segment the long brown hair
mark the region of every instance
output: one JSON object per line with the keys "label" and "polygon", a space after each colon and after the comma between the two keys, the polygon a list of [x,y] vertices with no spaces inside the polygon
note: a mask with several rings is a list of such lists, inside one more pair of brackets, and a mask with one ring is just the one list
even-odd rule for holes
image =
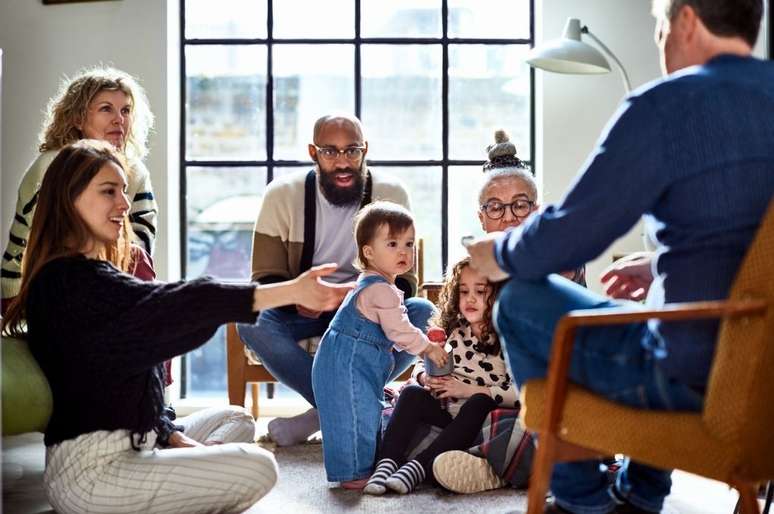
{"label": "long brown hair", "polygon": [[[78,255],[93,237],[91,231],[76,210],[75,201],[101,169],[108,163],[112,163],[125,170],[126,166],[121,156],[107,141],[83,140],[67,146],[62,149],[45,172],[39,192],[38,200],[21,266],[22,275],[20,292],[9,305],[7,317],[3,319],[2,332],[12,337],[21,337],[24,332],[24,321],[30,284],[37,274],[48,262],[61,257]],[[130,270],[132,232],[127,218],[123,224],[122,233],[117,242],[106,246],[99,258],[110,262],[122,271]]]}
{"label": "long brown hair", "polygon": [[[447,273],[439,298],[438,307],[439,311],[433,322],[448,334],[458,328],[465,322],[459,308],[460,300],[460,284],[462,271],[470,265],[470,258],[466,257],[457,262]],[[493,309],[496,297],[500,287],[499,283],[488,282],[489,291],[483,315],[484,322],[479,340],[478,350],[489,355],[498,355],[500,351],[500,344],[492,319]]]}

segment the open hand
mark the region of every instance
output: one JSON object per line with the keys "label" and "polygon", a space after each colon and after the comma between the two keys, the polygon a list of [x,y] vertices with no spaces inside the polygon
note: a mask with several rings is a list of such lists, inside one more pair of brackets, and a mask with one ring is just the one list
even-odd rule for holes
{"label": "open hand", "polygon": [[653,279],[651,268],[653,256],[652,252],[637,252],[618,260],[604,270],[600,278],[605,288],[605,293],[612,298],[633,300],[638,301],[643,299],[647,294]]}
{"label": "open hand", "polygon": [[[309,312],[319,312],[335,310],[341,303],[348,292],[354,288],[354,283],[335,284],[323,281],[322,277],[329,275],[337,269],[337,264],[324,264],[313,267],[296,278],[297,298],[296,304]],[[299,313],[303,314],[299,309]]]}

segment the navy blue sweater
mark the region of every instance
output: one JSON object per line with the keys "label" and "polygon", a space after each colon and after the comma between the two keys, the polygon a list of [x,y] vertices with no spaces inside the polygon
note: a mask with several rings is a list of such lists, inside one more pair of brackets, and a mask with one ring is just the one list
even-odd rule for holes
{"label": "navy blue sweater", "polygon": [[254,285],[225,285],[206,278],[174,283],[144,282],[120,272],[108,263],[79,256],[57,259],[46,264],[32,281],[26,307],[30,348],[50,383],[53,396],[53,412],[45,433],[45,444],[50,446],[92,431],[125,429],[138,436],[165,424],[161,379],[157,364],[203,345],[222,324],[233,321],[254,322],[257,315],[252,312]]}
{"label": "navy blue sweater", "polygon": [[[727,297],[734,276],[774,192],[774,62],[722,54],[700,67],[692,67],[644,86],[631,93],[615,115],[565,197],[498,241],[495,254],[501,267],[520,279],[535,280],[557,271],[575,268],[599,256],[610,244],[626,233],[644,215],[648,232],[658,240],[659,248],[647,304],[659,308],[663,303],[722,299]],[[653,349],[667,375],[691,385],[705,385],[714,352],[718,322],[651,324],[660,346]]]}

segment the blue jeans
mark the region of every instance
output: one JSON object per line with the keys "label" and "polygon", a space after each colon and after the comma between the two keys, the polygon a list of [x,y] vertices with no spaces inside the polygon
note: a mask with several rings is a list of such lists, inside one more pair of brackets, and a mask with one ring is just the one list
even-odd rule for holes
{"label": "blue jeans", "polygon": [[[645,323],[637,324],[582,328],[577,333],[569,370],[570,380],[604,397],[633,407],[654,410],[677,410],[700,411],[704,400],[700,393],[664,375],[651,351],[656,335],[650,331]],[[622,302],[612,301],[557,275],[551,275],[543,280],[530,282],[512,279],[502,289],[496,303],[494,319],[512,375],[519,388],[530,379],[546,377],[554,330],[560,318],[570,310],[594,309],[624,306]],[[550,487],[558,505],[576,514],[597,514],[610,512],[616,505],[600,461],[593,460],[555,464]],[[661,470],[627,460],[617,478],[616,492],[636,507],[649,511],[659,512],[671,487],[671,470]]]}
{"label": "blue jeans", "polygon": [[[261,312],[255,324],[239,324],[237,328],[240,336],[247,346],[254,351],[268,371],[280,382],[298,392],[307,402],[316,407],[312,386],[311,375],[313,356],[297,344],[298,340],[323,335],[336,311],[322,313],[318,319],[304,317],[295,312],[289,312],[279,309],[268,309]],[[426,307],[427,302],[421,299],[411,298],[404,301],[409,319],[414,326],[425,327],[431,314]],[[393,380],[413,363],[415,356],[402,352],[395,352],[395,368],[389,380]]]}

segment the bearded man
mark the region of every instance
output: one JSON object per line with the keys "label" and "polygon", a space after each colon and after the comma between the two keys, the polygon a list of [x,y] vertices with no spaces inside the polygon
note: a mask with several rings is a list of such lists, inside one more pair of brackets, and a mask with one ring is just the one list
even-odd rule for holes
{"label": "bearded man", "polygon": [[[339,268],[325,279],[339,283],[355,281],[359,273],[353,264],[357,251],[352,229],[354,216],[361,208],[374,200],[388,200],[409,208],[409,199],[405,188],[393,177],[370,171],[365,160],[368,150],[361,123],[356,117],[347,115],[326,115],[317,120],[314,127],[313,141],[308,147],[309,155],[316,164],[313,170],[296,173],[273,181],[267,188],[254,230],[251,280],[264,284],[293,279],[314,265],[334,262]],[[320,428],[311,381],[313,357],[297,343],[300,339],[323,335],[335,312],[316,312],[299,305],[262,311],[255,325],[238,325],[239,335],[277,380],[301,394],[312,406],[307,412],[291,418],[277,418],[269,423],[269,434],[281,447],[301,443]],[[405,294],[408,317],[415,326],[424,328],[432,313],[423,302],[413,302],[417,286],[415,269],[396,278],[396,284]],[[405,355],[393,371],[393,376],[397,376],[413,362],[412,356]]]}

